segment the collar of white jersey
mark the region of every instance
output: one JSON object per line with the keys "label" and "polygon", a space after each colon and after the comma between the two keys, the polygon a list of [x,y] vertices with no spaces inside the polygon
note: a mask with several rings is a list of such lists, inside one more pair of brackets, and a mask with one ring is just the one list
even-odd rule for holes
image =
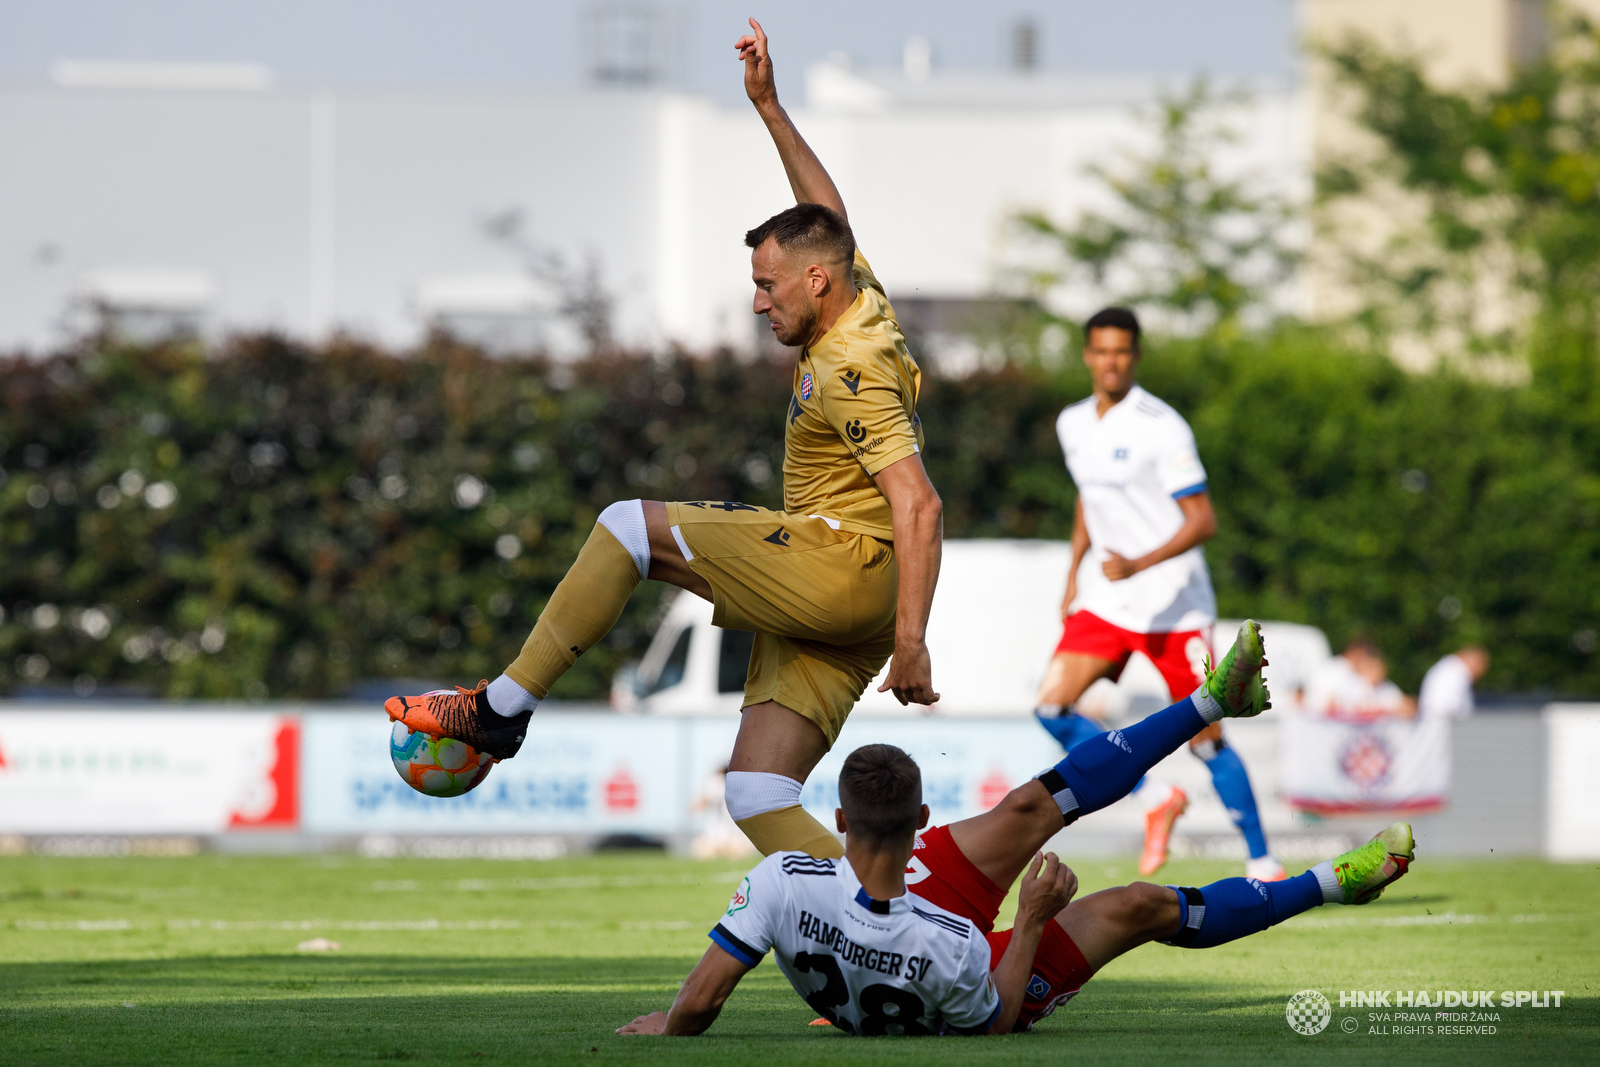
{"label": "collar of white jersey", "polygon": [[[1097,415],[1096,422],[1101,422],[1123,409],[1133,410],[1137,401],[1148,394],[1136,381],[1130,387],[1122,400],[1113,405],[1102,415]],[[1096,407],[1090,409],[1097,412],[1097,398],[1091,395],[1090,400],[1096,402]]]}
{"label": "collar of white jersey", "polygon": [[869,895],[858,879],[848,861],[841,857],[838,861],[838,869],[841,880],[841,887],[851,898],[855,904],[874,914],[881,915],[893,915],[911,910],[909,889],[897,897],[886,900],[878,900]]}

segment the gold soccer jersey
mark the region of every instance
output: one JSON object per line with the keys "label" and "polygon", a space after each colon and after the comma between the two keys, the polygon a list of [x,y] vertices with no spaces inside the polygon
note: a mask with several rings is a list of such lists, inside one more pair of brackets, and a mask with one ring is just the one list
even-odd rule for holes
{"label": "gold soccer jersey", "polygon": [[797,363],[786,428],[784,468],[784,511],[799,515],[820,515],[837,522],[844,531],[893,540],[891,507],[872,480],[879,471],[921,450],[923,432],[916,411],[921,372],[906,347],[892,307],[864,257],[858,250],[852,267],[857,299],[818,343],[804,351]]}

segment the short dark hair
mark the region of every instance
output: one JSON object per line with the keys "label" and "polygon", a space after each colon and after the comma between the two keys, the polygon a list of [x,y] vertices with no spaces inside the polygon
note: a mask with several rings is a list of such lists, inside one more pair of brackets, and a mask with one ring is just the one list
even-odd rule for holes
{"label": "short dark hair", "polygon": [[1381,660],[1385,658],[1380,649],[1372,639],[1366,635],[1358,633],[1350,637],[1346,642],[1343,653],[1358,652]]}
{"label": "short dark hair", "polygon": [[922,786],[919,766],[907,753],[891,744],[873,744],[858,748],[846,758],[839,779],[840,803],[851,833],[874,843],[907,839],[916,832],[922,801]]}
{"label": "short dark hair", "polygon": [[1100,328],[1113,328],[1125,330],[1131,334],[1133,351],[1140,352],[1141,326],[1134,312],[1130,309],[1118,306],[1110,306],[1102,309],[1090,317],[1084,325],[1084,341],[1087,343],[1093,330]]}
{"label": "short dark hair", "polygon": [[745,242],[750,249],[756,249],[771,236],[784,252],[801,251],[816,251],[834,262],[848,265],[853,262],[856,246],[851,228],[844,217],[826,206],[809,203],[800,203],[779,213],[746,233]]}

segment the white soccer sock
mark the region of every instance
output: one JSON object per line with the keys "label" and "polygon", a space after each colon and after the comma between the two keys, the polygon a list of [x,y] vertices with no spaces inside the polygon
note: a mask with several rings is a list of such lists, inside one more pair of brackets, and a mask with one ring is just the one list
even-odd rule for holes
{"label": "white soccer sock", "polygon": [[1206,687],[1202,685],[1192,693],[1190,698],[1201,717],[1208,724],[1213,724],[1225,717],[1225,710],[1219,702],[1207,692]]}
{"label": "white soccer sock", "polygon": [[512,679],[507,675],[503,674],[488,685],[487,698],[490,708],[500,715],[506,717],[515,717],[523,712],[536,709],[541,700]]}
{"label": "white soccer sock", "polygon": [[647,527],[640,499],[615,502],[604,509],[598,517],[599,524],[605,527],[632,556],[642,579],[647,578],[651,560]]}
{"label": "white soccer sock", "polygon": [[1333,870],[1332,861],[1323,861],[1311,869],[1321,887],[1325,903],[1343,903],[1343,891]]}
{"label": "white soccer sock", "polygon": [[802,783],[790,777],[770,772],[730,772],[726,774],[725,801],[730,817],[738,821],[779,809],[800,804]]}

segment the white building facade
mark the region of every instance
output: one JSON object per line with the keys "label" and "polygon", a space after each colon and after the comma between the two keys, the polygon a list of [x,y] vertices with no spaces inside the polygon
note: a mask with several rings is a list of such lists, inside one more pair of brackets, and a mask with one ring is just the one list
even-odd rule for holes
{"label": "white building facade", "polygon": [[[504,346],[577,351],[582,343],[562,304],[588,271],[611,302],[613,335],[625,345],[754,348],[757,340],[743,232],[792,202],[779,162],[752,110],[722,108],[704,97],[655,91],[280,86],[263,70],[74,66],[59,69],[54,82],[0,84],[0,351],[46,351],[106,313],[125,323],[185,323],[209,335],[263,329],[316,340],[338,329],[393,346],[413,343],[434,323]],[[793,115],[842,188],[859,241],[894,299],[972,299],[1004,289],[1009,220],[1018,210],[1042,208],[1064,222],[1104,195],[1083,169],[1147,138],[1137,112],[1164,88],[1152,79],[1020,74],[864,73],[830,62],[808,73],[808,100]],[[1305,182],[1308,139],[1298,96],[1270,85],[1258,93],[1237,159],[1291,187]]]}

